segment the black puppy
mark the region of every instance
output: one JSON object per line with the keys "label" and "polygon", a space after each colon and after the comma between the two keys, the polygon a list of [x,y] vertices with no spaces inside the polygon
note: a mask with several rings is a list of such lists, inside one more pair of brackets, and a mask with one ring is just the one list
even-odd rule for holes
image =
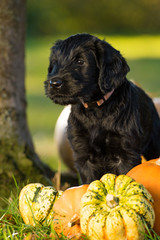
{"label": "black puppy", "polygon": [[148,160],[160,156],[160,119],[152,101],[145,93],[144,91],[126,79],[126,74],[130,70],[125,60],[118,51],[106,42],[88,34],[77,34],[57,43],[53,46],[50,58],[50,65],[48,71],[48,78],[45,82],[45,88],[46,94],[53,102],[64,105],[72,104],[71,112],[68,123],[68,137],[74,152],[75,165],[79,173],[83,183],[89,183],[95,179],[99,179],[104,173],[125,174],[133,167],[141,163],[141,154]]}

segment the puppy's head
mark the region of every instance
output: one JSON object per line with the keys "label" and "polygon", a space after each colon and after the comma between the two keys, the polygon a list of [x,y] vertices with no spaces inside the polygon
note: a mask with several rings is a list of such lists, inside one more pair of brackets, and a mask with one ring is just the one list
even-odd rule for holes
{"label": "puppy's head", "polygon": [[45,82],[45,87],[46,95],[50,98],[56,103],[64,105],[70,104],[74,104],[79,103],[81,99],[85,102],[91,102],[99,100],[100,98],[108,92],[119,87],[126,79],[126,75],[129,70],[129,68],[124,58],[120,54],[120,53],[111,46],[108,43],[88,34],[78,34],[70,37],[64,40],[57,41],[55,45],[51,48],[50,62],[47,79]]}

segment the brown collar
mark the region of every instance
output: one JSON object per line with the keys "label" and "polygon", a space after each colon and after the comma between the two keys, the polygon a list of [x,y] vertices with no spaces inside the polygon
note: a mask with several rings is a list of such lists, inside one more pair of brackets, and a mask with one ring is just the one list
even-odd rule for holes
{"label": "brown collar", "polygon": [[112,90],[111,91],[106,93],[103,97],[103,98],[95,102],[89,103],[85,103],[81,98],[81,101],[84,107],[87,108],[88,108],[90,104],[93,106],[95,104],[99,106],[101,106],[104,102],[108,100],[114,91],[114,89]]}

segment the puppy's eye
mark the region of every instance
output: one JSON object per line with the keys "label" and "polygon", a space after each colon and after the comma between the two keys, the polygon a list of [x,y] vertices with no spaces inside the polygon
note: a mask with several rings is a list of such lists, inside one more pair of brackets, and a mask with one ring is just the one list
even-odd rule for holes
{"label": "puppy's eye", "polygon": [[84,64],[84,60],[82,59],[78,59],[77,62],[79,65],[83,65]]}

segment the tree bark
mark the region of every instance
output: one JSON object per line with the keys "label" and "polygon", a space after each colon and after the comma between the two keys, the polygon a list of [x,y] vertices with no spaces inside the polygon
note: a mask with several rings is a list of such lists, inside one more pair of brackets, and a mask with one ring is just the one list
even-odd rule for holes
{"label": "tree bark", "polygon": [[[6,186],[6,182],[10,183],[13,179],[13,174],[16,180],[24,181],[27,179],[35,180],[37,175],[42,177],[44,173],[47,177],[51,177],[53,173],[46,165],[42,163],[35,152],[30,133],[28,129],[26,113],[26,108],[25,87],[24,83],[25,75],[25,43],[26,21],[26,0],[0,0],[0,188],[5,194],[6,192],[4,185]],[[4,193],[0,193],[1,198]],[[8,184],[6,188],[9,188]]]}

